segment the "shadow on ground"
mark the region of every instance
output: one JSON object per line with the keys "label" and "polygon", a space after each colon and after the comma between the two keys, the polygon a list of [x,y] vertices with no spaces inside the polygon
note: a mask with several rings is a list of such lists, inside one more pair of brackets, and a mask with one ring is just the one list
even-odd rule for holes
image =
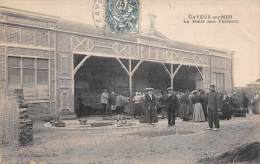
{"label": "shadow on ground", "polygon": [[252,142],[254,143],[245,144],[236,148],[233,150],[226,152],[223,154],[217,157],[213,158],[206,158],[199,161],[199,163],[210,164],[217,164],[222,163],[220,164],[235,163],[239,163],[237,162],[243,163],[247,163],[258,164],[260,161],[260,142]]}

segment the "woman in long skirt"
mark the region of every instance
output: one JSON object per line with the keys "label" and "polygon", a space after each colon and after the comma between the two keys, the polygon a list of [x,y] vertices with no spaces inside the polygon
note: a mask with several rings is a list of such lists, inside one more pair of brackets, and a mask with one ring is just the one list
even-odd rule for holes
{"label": "woman in long skirt", "polygon": [[194,91],[193,94],[194,96],[192,98],[192,102],[194,107],[193,120],[193,121],[197,122],[201,122],[206,121],[205,117],[201,103],[201,98],[199,96],[197,91]]}

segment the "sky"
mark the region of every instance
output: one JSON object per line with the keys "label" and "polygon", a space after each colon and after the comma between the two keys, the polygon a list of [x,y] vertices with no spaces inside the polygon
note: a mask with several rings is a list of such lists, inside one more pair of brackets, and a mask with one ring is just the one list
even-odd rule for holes
{"label": "sky", "polygon": [[[140,2],[141,15],[140,22],[140,30],[143,31],[148,27],[149,20],[147,15],[152,14],[156,15],[155,27],[164,35],[173,40],[191,43],[206,46],[235,51],[234,62],[234,86],[244,86],[248,83],[260,78],[260,0],[220,0],[216,1],[210,0],[139,0]],[[94,24],[92,17],[92,11],[94,0],[0,0],[0,5],[19,9],[37,12],[61,17],[62,18],[88,24]],[[231,23],[222,24],[214,23],[202,23],[198,24],[190,23],[184,23],[184,19],[187,19],[189,15],[232,15],[233,19],[239,20],[239,23]]]}

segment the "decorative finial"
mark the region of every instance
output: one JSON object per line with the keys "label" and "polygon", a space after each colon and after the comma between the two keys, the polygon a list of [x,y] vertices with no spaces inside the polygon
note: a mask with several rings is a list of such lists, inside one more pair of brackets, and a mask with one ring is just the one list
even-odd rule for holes
{"label": "decorative finial", "polygon": [[148,16],[150,20],[150,24],[149,28],[152,29],[156,28],[155,27],[155,23],[156,15],[150,14]]}

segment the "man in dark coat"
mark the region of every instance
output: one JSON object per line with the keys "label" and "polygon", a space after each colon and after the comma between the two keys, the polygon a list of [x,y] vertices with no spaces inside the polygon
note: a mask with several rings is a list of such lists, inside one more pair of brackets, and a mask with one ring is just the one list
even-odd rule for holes
{"label": "man in dark coat", "polygon": [[[218,111],[219,112],[220,112],[220,108],[219,97],[218,93],[215,90],[215,85],[210,85],[210,92],[207,99],[208,103],[207,101],[208,115],[208,120],[209,128],[206,128],[209,130],[218,130],[220,128],[219,123]],[[213,129],[213,127],[213,122],[215,126],[215,128]]]}
{"label": "man in dark coat", "polygon": [[249,102],[249,100],[244,91],[243,93],[242,100],[243,110],[246,110],[247,114],[249,114],[248,106]]}
{"label": "man in dark coat", "polygon": [[179,101],[175,93],[174,92],[172,87],[168,88],[167,89],[168,93],[167,106],[168,122],[168,126],[174,126],[175,124],[175,112],[178,111],[179,105]]}
{"label": "man in dark coat", "polygon": [[146,88],[147,92],[145,95],[145,104],[144,121],[145,123],[149,123],[150,124],[158,122],[157,116],[157,112],[155,106],[156,106],[156,102],[154,94],[152,92],[153,88]]}

